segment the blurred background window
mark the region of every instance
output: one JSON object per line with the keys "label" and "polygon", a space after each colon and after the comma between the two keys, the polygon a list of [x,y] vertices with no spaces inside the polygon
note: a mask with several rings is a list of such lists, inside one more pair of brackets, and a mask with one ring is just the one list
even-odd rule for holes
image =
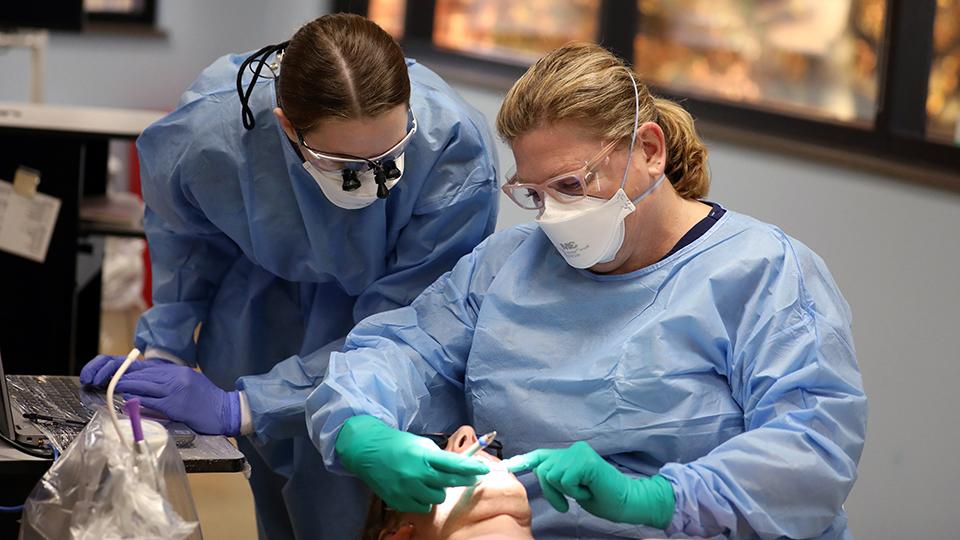
{"label": "blurred background window", "polygon": [[[698,118],[749,133],[832,148],[843,147],[861,155],[882,156],[887,160],[911,163],[955,177],[960,131],[960,0],[362,0],[335,0],[339,9],[367,15],[403,43],[407,53],[469,79],[505,88],[539,57],[571,41],[598,41],[633,64],[645,82],[667,96],[678,99]],[[125,0],[150,4],[157,0]],[[934,184],[955,182],[936,178]]]}
{"label": "blurred background window", "polygon": [[789,114],[819,118],[867,126],[872,125],[877,111],[879,74],[878,65],[884,29],[885,0],[638,0],[638,30],[634,45],[634,64],[645,80],[673,92],[724,100],[776,110]]}
{"label": "blurred background window", "polygon": [[145,5],[143,0],[84,0],[84,8],[87,13],[106,13],[121,14],[138,13],[144,9]]}
{"label": "blurred background window", "polygon": [[403,37],[404,27],[404,20],[406,5],[406,0],[369,0],[367,16],[395,38],[399,39]]}
{"label": "blurred background window", "polygon": [[934,52],[928,89],[928,96],[926,106],[928,116],[927,133],[929,140],[960,145],[960,0],[938,0],[934,29],[933,44]]}
{"label": "blurred background window", "polygon": [[123,23],[132,23],[140,25],[155,25],[156,13],[156,0],[83,0],[83,7],[89,21],[100,22]]}
{"label": "blurred background window", "polygon": [[550,0],[436,0],[433,39],[436,46],[469,54],[520,64],[531,63],[547,52],[574,40],[592,41],[596,40],[599,15],[599,0],[572,0],[561,2]]}

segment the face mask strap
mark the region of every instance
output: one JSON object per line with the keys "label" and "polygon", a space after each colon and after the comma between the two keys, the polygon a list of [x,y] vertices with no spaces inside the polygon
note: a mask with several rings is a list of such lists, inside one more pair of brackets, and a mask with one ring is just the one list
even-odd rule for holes
{"label": "face mask strap", "polygon": [[649,187],[643,192],[639,195],[630,201],[635,205],[644,199],[658,187],[666,178],[666,174],[661,174],[659,178]]}
{"label": "face mask strap", "polygon": [[[637,83],[631,71],[629,74],[633,85],[635,96],[635,113],[634,126],[629,149],[627,162],[621,184],[620,189],[624,189],[630,166],[632,162],[632,155],[639,126],[639,95]],[[639,195],[631,200],[632,204],[637,204],[657,188],[667,178],[664,172],[656,181]]]}
{"label": "face mask strap", "polygon": [[639,95],[637,83],[631,70],[627,70],[633,86],[635,97],[635,111],[634,128],[632,132],[630,144],[628,152],[628,157],[620,188],[623,189],[627,180],[630,166],[632,162],[632,153],[634,149],[639,123]]}

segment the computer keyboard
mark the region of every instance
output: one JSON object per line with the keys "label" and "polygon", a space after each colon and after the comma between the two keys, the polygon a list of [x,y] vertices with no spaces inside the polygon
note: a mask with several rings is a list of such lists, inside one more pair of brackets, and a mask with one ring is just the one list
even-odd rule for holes
{"label": "computer keyboard", "polygon": [[85,407],[80,396],[80,388],[76,379],[68,377],[47,376],[9,375],[7,379],[11,394],[19,405],[23,414],[28,414],[68,420],[85,423],[92,417],[93,411]]}
{"label": "computer keyboard", "polygon": [[[7,375],[8,388],[13,399],[22,414],[40,428],[54,443],[62,451],[67,448],[93,416],[97,409],[105,407],[105,398],[102,391],[82,387],[76,377],[60,376]],[[160,422],[168,429],[178,447],[190,446],[197,435],[185,425],[165,419],[149,418]],[[118,415],[124,415],[122,408],[124,401],[120,395],[115,395],[114,407]]]}

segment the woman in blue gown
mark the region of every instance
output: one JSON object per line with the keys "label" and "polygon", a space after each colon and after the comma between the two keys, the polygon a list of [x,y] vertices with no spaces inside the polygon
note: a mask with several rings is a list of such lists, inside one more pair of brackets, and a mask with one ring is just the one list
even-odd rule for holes
{"label": "woman in blue gown", "polygon": [[866,400],[852,342],[849,308],[822,260],[805,245],[773,226],[703,200],[709,185],[705,150],[687,113],[675,103],[653,97],[622,62],[596,45],[572,44],[546,55],[527,71],[508,94],[498,116],[498,130],[514,151],[517,167],[504,188],[515,202],[538,212],[536,221],[491,236],[419,296],[410,306],[372,316],[350,331],[343,352],[332,353],[325,379],[307,400],[308,428],[329,467],[358,476],[393,508],[426,511],[445,496],[440,478],[475,475],[476,466],[437,459],[434,449],[411,434],[444,431],[467,422],[482,432],[496,430],[514,471],[532,470],[523,476],[533,510],[533,531],[537,538],[641,538],[679,535],[740,538],[850,538],[843,503],[855,481],[866,430]]}
{"label": "woman in blue gown", "polygon": [[[203,433],[251,434],[237,441],[252,466],[251,480],[262,538],[347,538],[359,531],[369,492],[356,480],[328,474],[305,432],[303,402],[324,370],[329,350],[336,350],[354,324],[371,314],[407,305],[426,287],[493,231],[497,213],[496,158],[485,120],[436,75],[413,60],[405,59],[397,43],[373,22],[354,15],[326,15],[301,27],[290,41],[249,54],[224,56],[205,69],[182,97],[177,109],[144,131],[138,142],[147,210],[145,220],[153,271],[153,307],[143,314],[136,330],[136,345],[146,353],[117,388]],[[83,368],[83,382],[104,385],[121,359],[98,357]],[[200,366],[204,377],[182,366]]]}

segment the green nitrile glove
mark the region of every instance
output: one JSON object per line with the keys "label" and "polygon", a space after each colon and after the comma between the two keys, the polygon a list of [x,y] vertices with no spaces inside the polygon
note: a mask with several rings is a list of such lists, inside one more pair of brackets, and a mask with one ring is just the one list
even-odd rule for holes
{"label": "green nitrile glove", "polygon": [[430,512],[431,505],[442,503],[445,498],[445,488],[456,486],[470,486],[476,483],[476,476],[488,473],[489,467],[480,461],[442,450],[431,440],[389,427],[377,418],[364,415],[350,418],[343,424],[336,441],[335,450],[343,466],[362,480],[390,507],[402,512]]}
{"label": "green nitrile glove", "polygon": [[598,455],[587,443],[580,441],[565,449],[539,449],[504,461],[509,471],[515,473],[531,469],[538,477],[544,496],[557,511],[566,512],[569,507],[564,495],[570,496],[591,514],[615,522],[640,524],[663,529],[670,523],[675,509],[675,499],[672,487],[666,479],[659,475],[648,478],[632,478],[622,473]]}

